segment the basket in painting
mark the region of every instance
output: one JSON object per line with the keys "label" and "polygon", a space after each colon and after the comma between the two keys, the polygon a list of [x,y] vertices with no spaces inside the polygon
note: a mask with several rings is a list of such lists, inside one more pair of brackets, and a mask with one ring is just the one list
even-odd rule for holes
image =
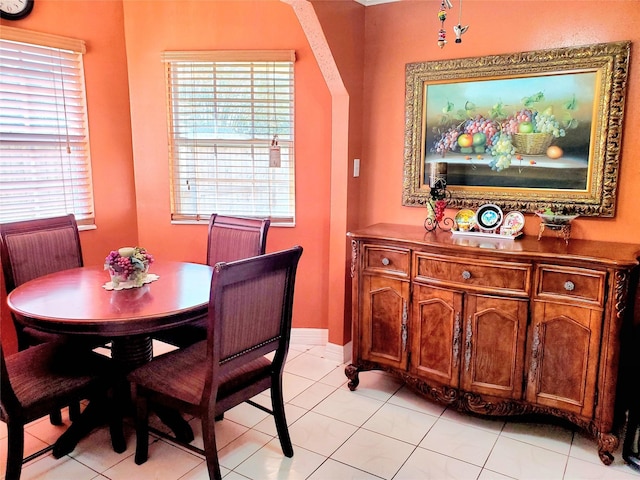
{"label": "basket in painting", "polygon": [[551,144],[554,138],[553,134],[549,133],[517,133],[513,135],[513,144],[515,147],[517,153],[529,155],[541,155],[546,153],[546,151]]}

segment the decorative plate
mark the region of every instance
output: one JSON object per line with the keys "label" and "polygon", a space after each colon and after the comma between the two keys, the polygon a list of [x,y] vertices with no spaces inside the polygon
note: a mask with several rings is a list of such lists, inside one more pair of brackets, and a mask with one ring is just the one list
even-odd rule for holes
{"label": "decorative plate", "polygon": [[461,209],[456,215],[454,220],[459,230],[472,230],[476,226],[476,222],[475,211],[468,209]]}
{"label": "decorative plate", "polygon": [[510,228],[513,234],[520,232],[523,228],[525,223],[525,217],[521,212],[517,211],[513,211],[508,213],[505,217],[503,222],[503,226]]}
{"label": "decorative plate", "polygon": [[486,231],[492,231],[497,229],[503,221],[503,212],[496,204],[484,204],[476,211],[476,220],[479,227]]}

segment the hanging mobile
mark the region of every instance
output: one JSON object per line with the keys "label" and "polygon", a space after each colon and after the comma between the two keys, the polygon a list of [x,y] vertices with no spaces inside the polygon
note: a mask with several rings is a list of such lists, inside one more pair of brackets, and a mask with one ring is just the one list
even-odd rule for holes
{"label": "hanging mobile", "polygon": [[438,33],[438,40],[437,44],[442,49],[447,42],[446,39],[446,31],[444,28],[444,23],[446,19],[447,15],[446,8],[451,9],[453,6],[450,0],[442,0],[440,9],[438,13],[438,18],[441,23],[441,27]]}
{"label": "hanging mobile", "polygon": [[462,0],[460,0],[459,13],[459,20],[458,24],[453,27],[454,32],[456,36],[455,43],[461,43],[462,41],[461,36],[468,30],[469,26],[470,25],[462,26],[461,24],[462,2]]}

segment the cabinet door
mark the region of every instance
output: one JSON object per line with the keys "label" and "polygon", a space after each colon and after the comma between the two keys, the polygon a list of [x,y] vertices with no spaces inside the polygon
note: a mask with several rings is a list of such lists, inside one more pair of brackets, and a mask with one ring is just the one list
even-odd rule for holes
{"label": "cabinet door", "polygon": [[466,391],[518,400],[522,398],[523,384],[523,370],[528,308],[528,300],[503,298],[479,295],[467,295],[464,306],[465,318],[463,330],[463,355],[461,377],[461,388]]}
{"label": "cabinet door", "polygon": [[559,304],[541,301],[534,301],[529,346],[529,368],[526,396],[528,401],[573,412],[587,418],[591,418],[594,411],[602,316],[601,310],[584,307]]}
{"label": "cabinet door", "polygon": [[413,375],[417,376],[431,384],[435,382],[457,388],[459,383],[459,375],[462,332],[462,320],[461,316],[462,302],[462,294],[450,290],[414,285],[411,330],[411,361],[410,370]]}
{"label": "cabinet door", "polygon": [[361,320],[361,359],[398,368],[405,368],[407,355],[407,330],[409,287],[409,282],[373,275],[365,275],[363,279],[363,296]]}

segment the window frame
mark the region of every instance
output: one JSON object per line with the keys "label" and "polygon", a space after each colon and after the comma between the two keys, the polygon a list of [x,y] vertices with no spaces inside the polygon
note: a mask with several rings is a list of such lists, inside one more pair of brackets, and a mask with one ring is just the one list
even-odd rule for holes
{"label": "window frame", "polygon": [[[270,218],[272,226],[295,226],[295,220],[295,52],[291,50],[252,50],[232,51],[221,50],[217,51],[164,51],[161,58],[165,65],[168,148],[171,194],[171,223],[194,223],[207,222],[212,213],[253,217]],[[223,124],[224,116],[221,111],[232,103],[237,104],[229,115],[237,114],[238,124],[246,122],[241,134],[235,135],[218,126]],[[274,133],[278,135],[277,142],[281,152],[282,170],[269,168],[268,156]],[[248,210],[236,208],[243,188],[254,201]],[[211,133],[199,133],[195,129],[206,130],[203,126],[216,125]],[[287,63],[285,75],[275,68]],[[195,180],[194,193],[190,194],[189,182]],[[265,126],[268,122],[269,126],[278,125],[266,134]],[[273,209],[273,198],[277,196],[278,209]],[[227,81],[240,91],[230,91]],[[204,86],[211,90],[205,94],[199,91]],[[192,100],[188,97],[197,93],[200,99]],[[203,72],[210,72],[211,78],[203,78]],[[265,113],[266,108],[274,108],[274,113]],[[251,92],[251,101],[242,95]],[[285,131],[285,135],[278,134],[280,127]],[[265,92],[274,97],[265,99]],[[232,71],[234,65],[238,68],[234,75]],[[262,73],[268,80],[258,78]],[[219,193],[224,187],[228,188],[224,193]],[[275,104],[281,108],[277,114]],[[208,105],[206,117],[203,112]],[[250,173],[238,174],[242,170]],[[187,89],[185,94],[179,88]],[[225,209],[226,200],[229,210]]]}
{"label": "window frame", "polygon": [[[0,33],[3,49],[3,59],[13,59],[13,65],[19,65],[21,56],[26,67],[9,69],[7,63],[0,74],[3,81],[3,104],[22,107],[17,114],[8,115],[5,107],[0,134],[0,151],[5,158],[0,160],[0,172],[11,175],[12,181],[0,181],[0,190],[3,194],[0,221],[7,222],[57,216],[73,213],[79,226],[86,227],[95,226],[95,212],[84,65],[85,44],[83,40],[10,27],[2,26]],[[27,91],[35,96],[41,92],[49,93],[54,100],[43,107],[25,95]],[[32,61],[42,53],[43,70],[32,67],[38,62]],[[14,194],[12,204],[8,205],[9,191]],[[14,91],[17,95],[13,99],[7,95]],[[27,141],[27,149],[20,145]],[[24,155],[25,151],[36,153]]]}

